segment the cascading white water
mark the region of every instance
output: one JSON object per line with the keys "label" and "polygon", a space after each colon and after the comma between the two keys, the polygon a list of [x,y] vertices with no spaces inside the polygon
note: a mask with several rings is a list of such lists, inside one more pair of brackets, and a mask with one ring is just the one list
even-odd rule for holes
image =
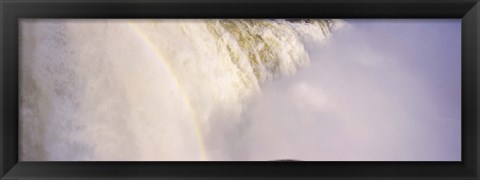
{"label": "cascading white water", "polygon": [[[262,83],[286,75],[294,74],[297,69],[309,62],[309,56],[305,48],[305,43],[317,43],[328,37],[330,30],[340,23],[330,20],[114,20],[21,20],[21,88],[20,107],[21,131],[20,155],[22,160],[214,160],[230,160],[216,142],[225,133],[235,129],[249,96],[261,92]],[[220,120],[223,129],[211,129]]]}

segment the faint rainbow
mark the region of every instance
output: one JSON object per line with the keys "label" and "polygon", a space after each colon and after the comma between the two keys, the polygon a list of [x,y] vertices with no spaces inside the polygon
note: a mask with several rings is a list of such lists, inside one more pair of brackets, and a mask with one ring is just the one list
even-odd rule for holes
{"label": "faint rainbow", "polygon": [[201,127],[196,114],[192,107],[191,103],[186,94],[185,88],[182,85],[174,72],[173,68],[171,66],[162,56],[160,51],[159,51],[154,43],[140,28],[136,25],[132,23],[128,23],[129,27],[134,30],[147,45],[152,49],[155,54],[156,57],[162,61],[162,62],[166,67],[166,68],[173,77],[180,94],[183,100],[186,105],[188,110],[191,117],[192,122],[195,127],[195,132],[200,150],[202,160],[207,160],[206,150],[205,149],[205,145],[202,132],[201,131]]}

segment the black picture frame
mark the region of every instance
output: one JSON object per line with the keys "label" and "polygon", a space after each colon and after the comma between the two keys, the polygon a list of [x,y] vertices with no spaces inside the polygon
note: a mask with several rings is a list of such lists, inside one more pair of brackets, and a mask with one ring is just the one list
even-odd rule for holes
{"label": "black picture frame", "polygon": [[[1,44],[0,83],[0,179],[65,179],[69,178],[82,179],[110,178],[115,179],[174,178],[201,179],[205,178],[228,179],[236,178],[261,179],[267,178],[276,179],[290,178],[301,179],[473,179],[479,179],[479,144],[479,83],[480,4],[478,0],[298,0],[139,0],[61,0],[0,0],[0,40]],[[20,18],[462,18],[462,60],[461,99],[462,111],[462,162],[457,162],[19,162],[18,153],[18,108],[19,102],[18,61],[18,23]]]}

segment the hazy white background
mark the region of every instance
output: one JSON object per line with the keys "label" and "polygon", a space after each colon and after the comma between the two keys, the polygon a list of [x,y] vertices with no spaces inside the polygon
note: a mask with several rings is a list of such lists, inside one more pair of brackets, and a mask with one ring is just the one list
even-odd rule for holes
{"label": "hazy white background", "polygon": [[460,76],[461,69],[460,44],[460,20],[347,20],[347,25],[335,32],[333,36],[321,45],[312,45],[309,49],[311,61],[310,66],[303,69],[293,76],[269,83],[264,87],[261,95],[250,104],[242,117],[246,119],[244,131],[225,138],[225,143],[232,142],[231,155],[240,159],[262,159],[267,160],[282,157],[293,159],[338,160],[359,160],[374,161],[378,160],[419,161],[427,160],[450,161],[461,161]]}

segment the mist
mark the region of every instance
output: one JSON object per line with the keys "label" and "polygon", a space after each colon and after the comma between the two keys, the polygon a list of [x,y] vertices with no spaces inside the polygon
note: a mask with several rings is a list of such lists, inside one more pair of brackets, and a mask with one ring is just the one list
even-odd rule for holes
{"label": "mist", "polygon": [[461,161],[460,74],[461,70],[460,41],[460,20],[346,20],[346,25],[334,32],[332,36],[322,43],[312,44],[307,46],[311,62],[294,75],[285,77],[266,83],[262,88],[261,94],[256,95],[249,103],[241,116],[244,120],[239,129],[223,139],[227,145],[225,149],[234,160],[274,160],[283,159],[337,161]]}

